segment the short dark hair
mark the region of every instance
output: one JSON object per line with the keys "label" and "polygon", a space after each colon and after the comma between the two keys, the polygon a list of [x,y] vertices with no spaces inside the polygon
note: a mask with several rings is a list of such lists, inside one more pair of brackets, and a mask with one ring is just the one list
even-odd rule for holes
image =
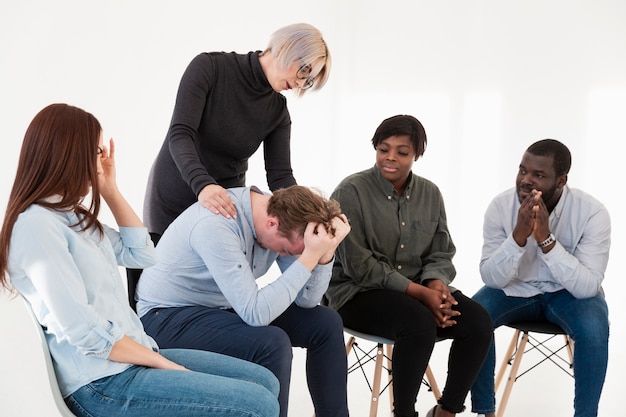
{"label": "short dark hair", "polygon": [[427,138],[425,130],[422,124],[415,117],[408,115],[397,115],[385,119],[377,128],[371,141],[375,149],[384,140],[392,136],[405,135],[409,136],[415,151],[418,157],[422,156],[426,150]]}
{"label": "short dark hair", "polygon": [[555,139],[543,139],[534,143],[527,148],[527,152],[537,156],[549,156],[553,157],[554,168],[557,176],[568,174],[571,167],[571,154],[567,146]]}

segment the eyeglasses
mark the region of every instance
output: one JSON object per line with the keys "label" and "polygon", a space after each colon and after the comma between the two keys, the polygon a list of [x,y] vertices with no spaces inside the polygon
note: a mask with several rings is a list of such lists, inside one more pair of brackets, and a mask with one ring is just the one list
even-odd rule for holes
{"label": "eyeglasses", "polygon": [[311,88],[314,84],[315,78],[311,77],[312,67],[310,64],[304,64],[297,70],[296,77],[300,80],[305,80],[301,88],[303,90]]}
{"label": "eyeglasses", "polygon": [[103,153],[103,149],[99,146],[97,148],[97,155],[101,155]]}

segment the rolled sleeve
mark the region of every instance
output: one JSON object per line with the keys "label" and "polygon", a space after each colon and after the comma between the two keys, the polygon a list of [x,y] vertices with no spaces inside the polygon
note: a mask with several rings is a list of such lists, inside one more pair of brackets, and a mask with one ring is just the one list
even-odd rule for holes
{"label": "rolled sleeve", "polygon": [[120,232],[104,225],[106,235],[111,243],[118,265],[127,267],[144,269],[156,264],[156,255],[153,243],[149,236],[147,228],[143,227],[120,227]]}
{"label": "rolled sleeve", "polygon": [[103,359],[108,359],[113,345],[124,336],[124,332],[120,327],[109,321],[100,321],[100,322],[92,326],[92,331],[88,332],[85,338],[78,344],[79,348],[79,352],[87,356],[91,356]]}

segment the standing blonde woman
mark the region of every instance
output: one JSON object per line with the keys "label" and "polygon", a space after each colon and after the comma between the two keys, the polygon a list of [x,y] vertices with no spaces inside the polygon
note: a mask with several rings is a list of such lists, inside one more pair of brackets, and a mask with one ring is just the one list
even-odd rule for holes
{"label": "standing blonde woman", "polygon": [[[284,26],[273,33],[265,50],[252,51],[245,54],[221,52],[200,53],[190,62],[181,79],[168,132],[150,171],[144,202],[143,219],[155,243],[173,220],[196,201],[214,213],[230,218],[236,216],[235,205],[225,188],[245,187],[249,159],[262,144],[268,186],[271,191],[297,184],[291,168],[290,150],[291,121],[286,99],[282,91],[293,90],[297,96],[303,96],[306,92],[321,89],[327,82],[331,65],[331,55],[319,29],[305,22]],[[127,274],[131,306],[135,306],[134,293],[141,271],[130,269]]]}
{"label": "standing blonde woman", "polygon": [[[78,416],[205,416],[278,417],[278,382],[271,372],[255,364],[213,353],[180,349],[159,350],[154,340],[145,333],[140,321],[128,304],[117,265],[144,268],[155,263],[154,247],[142,223],[118,189],[115,176],[114,142],[103,144],[100,124],[94,116],[78,108],[64,104],[53,104],[40,111],[32,121],[25,135],[16,175],[0,235],[0,284],[7,289],[16,290],[29,302],[45,332],[62,395],[71,411]],[[98,219],[102,196],[119,226],[119,232],[103,224]]]}
{"label": "standing blonde woman", "polygon": [[224,188],[244,187],[249,159],[262,144],[268,184],[271,191],[296,184],[292,171],[290,157],[290,141],[291,121],[285,97],[280,92],[293,89],[298,96],[323,87],[328,79],[331,62],[330,53],[320,31],[309,24],[299,23],[280,28],[271,37],[266,50],[244,54],[220,52],[200,53],[191,61],[181,79],[172,118],[164,143],[155,160],[150,173],[144,205],[144,220],[150,232],[160,235],[177,216],[196,201],[215,213],[228,217],[236,215],[235,206]]}

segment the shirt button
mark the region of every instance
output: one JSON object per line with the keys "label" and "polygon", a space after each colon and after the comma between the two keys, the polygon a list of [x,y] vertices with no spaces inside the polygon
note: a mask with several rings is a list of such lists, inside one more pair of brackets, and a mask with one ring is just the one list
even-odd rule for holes
{"label": "shirt button", "polygon": [[389,196],[387,197],[389,201],[390,200],[392,199],[392,196]]}
{"label": "shirt button", "polygon": [[401,270],[402,268],[401,264],[400,266],[399,264],[397,267],[398,270]]}
{"label": "shirt button", "polygon": [[400,223],[402,224],[400,225],[405,226],[405,222],[404,221]]}
{"label": "shirt button", "polygon": [[404,248],[404,244],[401,244],[400,247],[402,250]]}

